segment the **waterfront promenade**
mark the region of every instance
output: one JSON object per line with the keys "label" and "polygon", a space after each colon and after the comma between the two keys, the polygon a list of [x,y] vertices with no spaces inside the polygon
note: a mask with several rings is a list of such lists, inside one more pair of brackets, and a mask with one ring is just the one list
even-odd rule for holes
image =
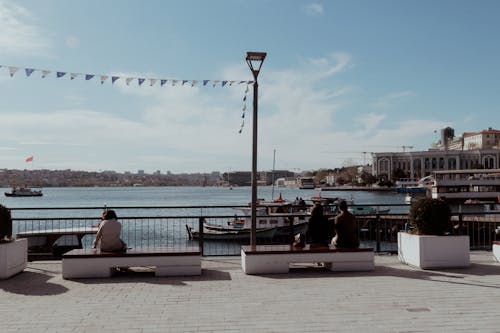
{"label": "waterfront promenade", "polygon": [[139,273],[123,273],[110,279],[62,280],[60,261],[30,262],[24,272],[7,280],[0,281],[0,332],[231,332],[470,332],[500,332],[500,263],[495,262],[491,253],[486,251],[472,251],[470,268],[422,271],[399,263],[396,255],[375,255],[376,269],[372,272],[334,273],[311,267],[295,268],[289,274],[254,276],[246,275],[240,270],[240,257],[209,257],[202,260],[203,274],[198,277],[155,277],[145,269]]}

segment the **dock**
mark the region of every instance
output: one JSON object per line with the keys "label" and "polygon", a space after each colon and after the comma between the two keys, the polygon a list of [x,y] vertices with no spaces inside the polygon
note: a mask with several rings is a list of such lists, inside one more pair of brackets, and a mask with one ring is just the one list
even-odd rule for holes
{"label": "dock", "polygon": [[289,274],[250,276],[241,272],[240,257],[211,257],[202,259],[202,275],[195,277],[179,277],[157,278],[146,270],[139,272],[125,272],[115,277],[104,279],[62,280],[60,261],[46,261],[30,262],[24,272],[0,283],[0,315],[3,333],[36,332],[284,332],[499,332],[500,324],[498,319],[500,291],[500,263],[494,261],[490,251],[471,251],[471,267],[463,269],[419,270],[400,263],[396,255],[375,255],[375,271],[369,272],[332,273],[319,267],[294,265]]}

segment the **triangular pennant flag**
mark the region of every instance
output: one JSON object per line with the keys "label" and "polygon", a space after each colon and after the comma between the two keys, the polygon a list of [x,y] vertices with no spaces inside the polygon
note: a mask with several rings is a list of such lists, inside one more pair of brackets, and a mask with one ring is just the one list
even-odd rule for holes
{"label": "triangular pennant flag", "polygon": [[243,120],[245,117],[245,113],[243,113],[242,116]]}
{"label": "triangular pennant flag", "polygon": [[180,85],[184,86],[184,84],[188,82],[188,80],[182,80],[182,84]]}
{"label": "triangular pennant flag", "polygon": [[26,76],[29,77],[35,70],[30,68],[25,68]]}
{"label": "triangular pennant flag", "polygon": [[220,80],[214,80],[213,83],[213,87],[215,87],[216,86],[219,81],[220,83]]}
{"label": "triangular pennant flag", "polygon": [[102,84],[107,80],[109,76],[103,75],[101,75],[100,78],[101,84]]}
{"label": "triangular pennant flag", "polygon": [[167,79],[162,79],[160,82],[162,87],[165,83],[167,83],[168,80]]}
{"label": "triangular pennant flag", "polygon": [[111,81],[112,79],[112,84],[117,80],[120,78],[117,76],[112,76]]}
{"label": "triangular pennant flag", "polygon": [[209,81],[210,83],[210,80],[203,80],[203,86],[206,86]]}
{"label": "triangular pennant flag", "polygon": [[247,84],[253,84],[255,82],[251,81],[247,81]]}
{"label": "triangular pennant flag", "polygon": [[141,86],[145,80],[144,78],[138,78],[138,85]]}
{"label": "triangular pennant flag", "polygon": [[246,101],[247,97],[247,95],[245,95],[243,99],[243,101]]}
{"label": "triangular pennant flag", "polygon": [[79,74],[77,73],[70,73],[70,79],[72,80],[76,78]]}
{"label": "triangular pennant flag", "polygon": [[134,78],[126,78],[126,85],[129,85],[130,83],[133,79]]}
{"label": "triangular pennant flag", "polygon": [[154,86],[155,82],[156,84],[157,79],[150,79],[150,86]]}
{"label": "triangular pennant flag", "polygon": [[19,69],[18,67],[9,66],[8,68],[9,70],[10,76],[13,77],[14,75]]}
{"label": "triangular pennant flag", "polygon": [[85,80],[89,80],[93,78],[95,75],[90,74],[86,74],[85,76]]}
{"label": "triangular pennant flag", "polygon": [[237,81],[230,81],[230,86],[231,86]]}
{"label": "triangular pennant flag", "polygon": [[176,86],[176,85],[178,81],[179,80],[172,80],[172,86]]}
{"label": "triangular pennant flag", "polygon": [[191,87],[193,87],[199,82],[197,80],[192,80]]}
{"label": "triangular pennant flag", "polygon": [[248,82],[246,81],[240,81],[239,84],[246,83]]}
{"label": "triangular pennant flag", "polygon": [[246,103],[243,107],[243,111],[246,111]]}
{"label": "triangular pennant flag", "polygon": [[66,73],[67,72],[57,72],[56,74],[57,78],[63,77]]}
{"label": "triangular pennant flag", "polygon": [[222,87],[224,87],[228,82],[229,81],[222,81]]}
{"label": "triangular pennant flag", "polygon": [[52,72],[48,70],[43,70],[41,71],[42,73],[42,78],[44,78]]}
{"label": "triangular pennant flag", "polygon": [[248,93],[249,89],[249,85],[247,85],[245,90],[245,94]]}

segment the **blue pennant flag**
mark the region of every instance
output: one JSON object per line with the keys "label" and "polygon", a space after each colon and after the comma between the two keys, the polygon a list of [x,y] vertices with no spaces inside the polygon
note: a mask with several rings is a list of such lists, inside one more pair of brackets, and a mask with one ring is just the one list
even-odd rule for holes
{"label": "blue pennant flag", "polygon": [[242,116],[243,120],[245,117],[245,113],[243,113]]}
{"label": "blue pennant flag", "polygon": [[248,81],[240,81],[239,84],[246,83]]}
{"label": "blue pennant flag", "polygon": [[29,77],[34,71],[34,69],[29,68],[25,68],[26,76]]}
{"label": "blue pennant flag", "polygon": [[66,73],[67,72],[57,72],[56,74],[57,78],[63,77]]}
{"label": "blue pennant flag", "polygon": [[160,81],[160,85],[162,86],[167,83],[168,80],[167,79],[163,79],[161,80]]}
{"label": "blue pennant flag", "polygon": [[246,101],[247,97],[246,94],[243,99],[243,101]]}
{"label": "blue pennant flag", "polygon": [[88,80],[92,79],[95,75],[90,74],[86,74],[85,77],[86,80]]}
{"label": "blue pennant flag", "polygon": [[222,81],[222,87],[224,87],[228,82],[229,81]]}
{"label": "blue pennant flag", "polygon": [[210,80],[203,80],[203,84],[205,87]]}
{"label": "blue pennant flag", "polygon": [[112,84],[117,80],[121,77],[116,76],[112,76]]}
{"label": "blue pennant flag", "polygon": [[187,80],[182,80],[182,85],[181,83],[182,86],[189,81]]}
{"label": "blue pennant flag", "polygon": [[139,86],[141,86],[145,80],[145,78],[138,78],[138,82]]}

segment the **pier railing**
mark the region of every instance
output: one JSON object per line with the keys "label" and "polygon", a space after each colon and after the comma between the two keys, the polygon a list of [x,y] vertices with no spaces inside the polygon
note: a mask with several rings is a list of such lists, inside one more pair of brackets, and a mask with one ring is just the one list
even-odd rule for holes
{"label": "pier railing", "polygon": [[[221,255],[240,255],[241,244],[248,244],[249,236],[245,238],[218,240],[208,239],[204,233],[203,222],[218,225],[227,225],[227,221],[235,218],[234,209],[242,206],[182,206],[142,207],[108,207],[116,211],[122,224],[122,238],[129,247],[188,247],[199,244],[204,256]],[[58,256],[70,249],[79,247],[91,248],[103,207],[68,207],[38,208],[13,208],[13,236],[29,238],[30,259]],[[375,208],[375,213],[356,216],[359,238],[363,246],[371,246],[378,252],[397,252],[397,233],[408,226],[408,205],[401,204],[393,205],[368,205]],[[470,235],[470,249],[491,249],[492,242],[500,240],[500,213],[496,212],[480,213],[469,212],[465,213],[454,213],[452,217],[453,233]],[[284,236],[270,238],[260,237],[256,240],[261,244],[285,244],[291,242],[296,231],[292,225]],[[295,216],[308,218],[306,213],[282,214],[289,218]],[[391,209],[389,213],[378,213],[387,209]],[[239,214],[237,218],[251,218]],[[197,237],[193,237],[192,232],[198,232]]]}

